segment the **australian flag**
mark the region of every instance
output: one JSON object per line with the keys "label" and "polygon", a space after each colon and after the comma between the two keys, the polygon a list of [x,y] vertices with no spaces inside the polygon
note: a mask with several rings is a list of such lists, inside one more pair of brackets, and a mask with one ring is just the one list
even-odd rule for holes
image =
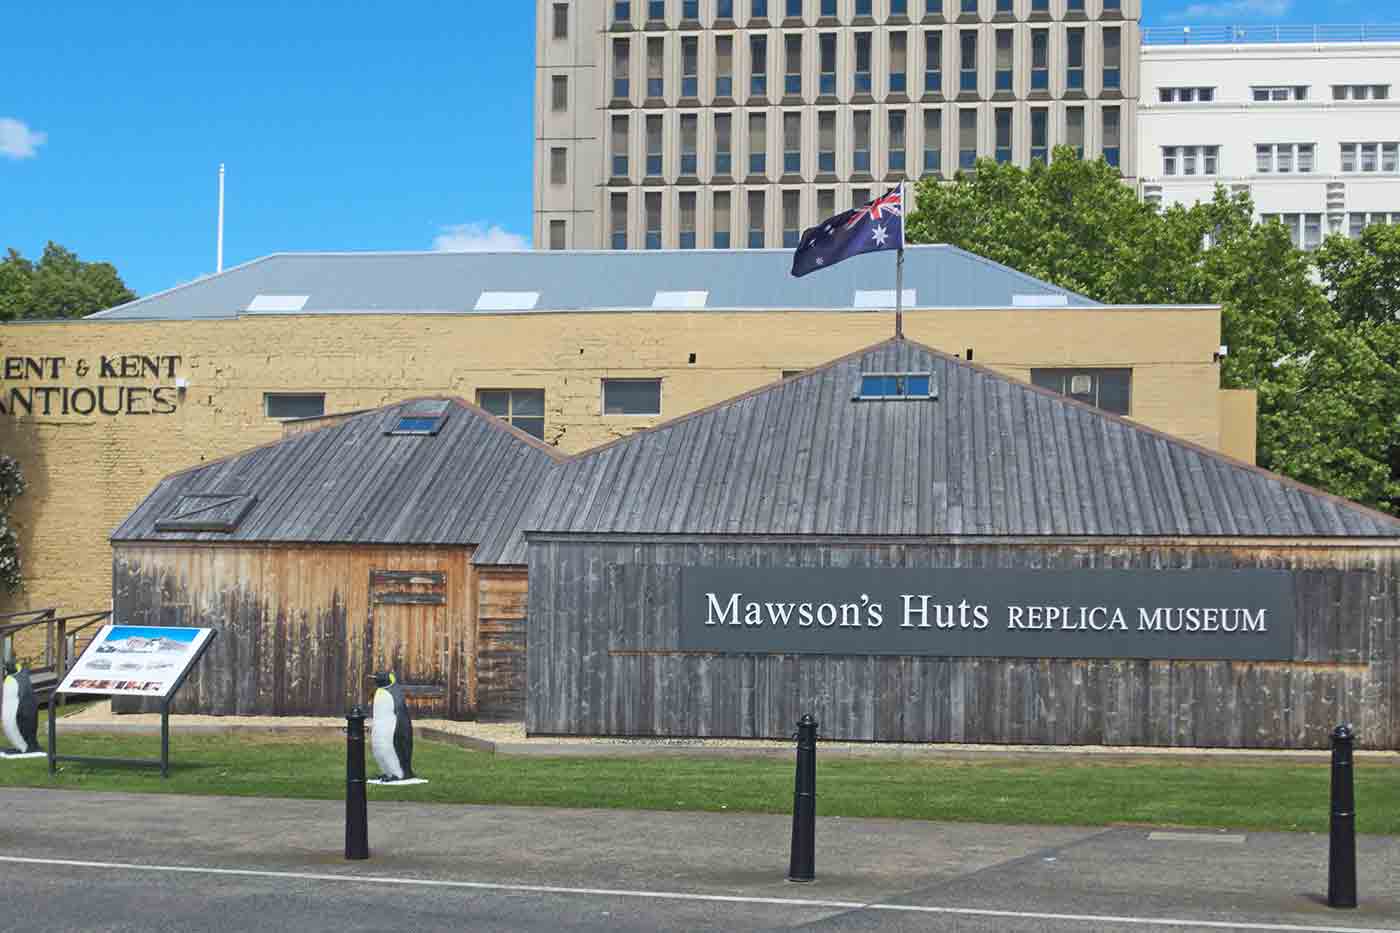
{"label": "australian flag", "polygon": [[902,192],[897,186],[878,199],[830,218],[807,230],[803,233],[793,259],[792,276],[797,277],[828,267],[853,256],[871,252],[903,249],[904,243]]}

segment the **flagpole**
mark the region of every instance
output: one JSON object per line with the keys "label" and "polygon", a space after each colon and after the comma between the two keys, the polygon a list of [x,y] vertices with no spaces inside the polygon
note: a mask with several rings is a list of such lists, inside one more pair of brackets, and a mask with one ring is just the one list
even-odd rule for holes
{"label": "flagpole", "polygon": [[896,272],[896,311],[895,334],[896,339],[903,339],[902,308],[904,249],[904,244],[908,213],[905,203],[904,190],[904,180],[900,179],[901,242],[897,251]]}

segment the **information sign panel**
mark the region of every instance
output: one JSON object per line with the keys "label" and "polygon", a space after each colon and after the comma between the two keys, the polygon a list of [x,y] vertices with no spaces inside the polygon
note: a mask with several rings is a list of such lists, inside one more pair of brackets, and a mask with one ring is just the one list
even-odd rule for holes
{"label": "information sign panel", "polygon": [[58,692],[165,698],[178,686],[191,666],[200,656],[213,631],[209,628],[109,625],[103,627],[69,671]]}

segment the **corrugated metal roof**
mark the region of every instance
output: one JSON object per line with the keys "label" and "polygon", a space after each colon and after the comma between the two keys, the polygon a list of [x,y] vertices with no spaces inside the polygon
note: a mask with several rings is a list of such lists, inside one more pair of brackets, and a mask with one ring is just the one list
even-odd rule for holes
{"label": "corrugated metal roof", "polygon": [[[507,313],[652,308],[659,292],[707,292],[705,307],[735,309],[853,309],[857,291],[890,290],[894,276],[894,257],[862,257],[800,279],[790,276],[791,250],[690,250],[682,251],[528,251],[493,253],[337,253],[275,254],[91,316],[88,320],[219,319],[281,307],[293,297],[303,305],[293,313],[475,313],[484,293],[489,307],[498,309],[501,293],[539,294],[528,308]],[[914,291],[918,307],[1001,308],[1015,306],[1021,296],[1063,296],[1070,307],[1096,307],[1094,301],[952,246],[926,245],[906,249],[905,288]]]}
{"label": "corrugated metal roof", "polygon": [[[386,434],[416,399],[371,411],[322,428],[312,430],[165,478],[112,535],[112,541],[164,541],[478,545],[477,563],[497,563],[502,555],[523,552],[518,522],[533,493],[543,485],[546,472],[563,455],[467,402],[452,398],[449,415],[436,436]],[[188,509],[191,494],[251,495],[255,502],[231,532],[157,530],[157,523]]]}
{"label": "corrugated metal roof", "polygon": [[[1400,521],[908,341],[893,340],[715,407],[629,437],[559,464],[523,522],[527,532],[750,535],[1253,536],[1275,537],[1400,536]],[[931,400],[853,401],[862,372],[932,372],[937,397]]]}

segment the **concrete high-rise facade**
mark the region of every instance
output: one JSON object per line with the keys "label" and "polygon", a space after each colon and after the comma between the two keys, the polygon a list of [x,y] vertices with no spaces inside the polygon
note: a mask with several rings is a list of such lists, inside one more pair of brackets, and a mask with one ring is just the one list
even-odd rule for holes
{"label": "concrete high-rise facade", "polygon": [[979,156],[1029,165],[1063,143],[1117,165],[1135,181],[1140,0],[537,0],[534,244],[545,249],[794,247],[803,228],[906,179],[970,169]]}

